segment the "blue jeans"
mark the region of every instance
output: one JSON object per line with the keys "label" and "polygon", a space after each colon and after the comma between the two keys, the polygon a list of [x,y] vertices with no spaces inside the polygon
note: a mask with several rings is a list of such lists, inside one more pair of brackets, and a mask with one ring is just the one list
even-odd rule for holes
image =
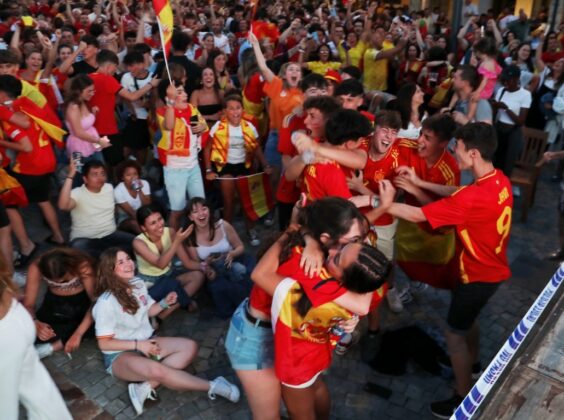
{"label": "blue jeans", "polygon": [[278,166],[279,168],[282,164],[281,154],[278,150],[279,138],[279,134],[277,129],[271,129],[267,138],[264,151],[264,155],[266,160],[269,165]]}
{"label": "blue jeans", "polygon": [[164,298],[171,292],[176,292],[178,302],[182,308],[187,308],[191,301],[191,299],[187,294],[178,280],[176,278],[178,274],[172,269],[167,272],[159,276],[151,276],[138,273],[138,277],[142,278],[146,283],[150,283],[153,285],[147,284],[149,295],[157,302]]}
{"label": "blue jeans", "polygon": [[104,250],[111,247],[118,247],[124,250],[131,256],[133,256],[133,252],[132,243],[135,237],[133,234],[121,231],[117,231],[105,237],[96,239],[84,238],[76,238],[70,242],[70,247],[77,249],[86,253],[97,259]]}

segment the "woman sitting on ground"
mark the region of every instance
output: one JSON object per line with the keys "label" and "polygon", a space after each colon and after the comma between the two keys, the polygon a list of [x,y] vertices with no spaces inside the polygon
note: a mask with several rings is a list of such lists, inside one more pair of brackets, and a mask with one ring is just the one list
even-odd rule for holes
{"label": "woman sitting on ground", "polygon": [[208,281],[207,286],[215,303],[217,315],[223,318],[229,318],[243,299],[248,296],[251,288],[250,276],[255,264],[254,258],[244,252],[244,244],[231,224],[224,220],[216,221],[213,216],[213,211],[204,198],[196,197],[189,201],[187,206],[189,219],[194,228],[187,240],[188,252],[191,259],[199,263],[201,271],[205,274]]}
{"label": "woman sitting on ground", "polygon": [[151,195],[150,186],[148,182],[140,178],[142,168],[136,161],[128,160],[120,165],[118,169],[118,178],[122,181],[114,188],[114,196],[117,208],[118,220],[118,229],[139,235],[142,231],[136,220],[136,211],[141,207],[151,203]]}
{"label": "woman sitting on ground", "polygon": [[177,298],[176,293],[172,292],[159,302],[154,301],[148,293],[143,281],[135,276],[135,264],[126,252],[118,248],[108,248],[100,257],[96,293],[98,299],[93,309],[98,345],[103,354],[106,371],[119,379],[130,382],[128,389],[130,398],[137,415],[142,414],[144,401],[148,398],[153,399],[155,389],[161,384],[168,388],[183,391],[207,391],[210,399],[214,399],[218,395],[237,403],[240,396],[239,389],[221,376],[211,381],[193,376],[184,370],[197,355],[198,346],[193,340],[179,337],[156,337],[148,317],[155,316],[176,303]]}
{"label": "woman sitting on ground", "polygon": [[[174,291],[177,295],[177,303],[168,310],[160,314],[158,318],[162,319],[178,307],[196,309],[195,303],[189,298],[197,292],[203,283],[205,277],[199,270],[199,264],[192,261],[181,244],[190,235],[193,230],[192,226],[184,230],[177,232],[165,225],[161,210],[156,204],[139,207],[137,211],[137,221],[142,232],[133,240],[133,246],[138,266],[138,275],[145,283],[152,298],[158,301],[163,298],[170,292]],[[186,268],[192,271],[181,274],[174,269],[172,261],[176,255]]]}
{"label": "woman sitting on ground", "polygon": [[[24,305],[30,313],[35,322],[38,340],[37,350],[41,358],[49,356],[55,351],[63,350],[67,353],[71,353],[79,348],[82,338],[92,325],[91,305],[94,298],[95,278],[94,262],[86,253],[70,248],[55,248],[45,253],[29,266],[25,290]],[[47,290],[40,308],[36,312],[35,307],[42,282],[46,284]]]}

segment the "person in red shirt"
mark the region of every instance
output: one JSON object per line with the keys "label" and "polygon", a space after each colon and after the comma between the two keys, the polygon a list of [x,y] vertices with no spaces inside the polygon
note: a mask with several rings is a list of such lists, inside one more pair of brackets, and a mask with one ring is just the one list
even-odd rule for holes
{"label": "person in red shirt", "polygon": [[468,169],[472,171],[475,180],[473,184],[458,188],[452,186],[424,184],[426,188],[447,197],[421,207],[392,203],[388,210],[390,214],[416,223],[427,222],[435,229],[445,226],[453,226],[456,231],[456,243],[459,278],[453,291],[447,318],[448,327],[445,332],[448,350],[456,381],[456,392],[451,399],[432,403],[431,408],[432,413],[443,418],[449,417],[472,387],[472,373],[478,365],[479,339],[478,315],[501,283],[511,276],[507,258],[507,249],[511,226],[513,199],[510,181],[502,172],[494,168],[492,160],[497,144],[495,128],[487,123],[470,123],[455,132],[456,141],[455,154],[461,170]]}
{"label": "person in red shirt", "polygon": [[334,95],[340,101],[343,108],[348,109],[356,110],[370,120],[370,122],[374,123],[375,119],[374,115],[367,111],[361,110],[359,109],[364,103],[364,88],[361,82],[355,79],[347,79],[342,82],[335,88]]}
{"label": "person in red shirt", "polygon": [[[368,141],[362,143],[360,148],[366,151],[367,159],[363,170],[356,176],[349,177],[347,181],[351,191],[361,194],[371,196],[379,194],[379,182],[385,179],[392,181],[396,174],[396,169],[401,165],[399,148],[396,139],[398,131],[401,127],[401,119],[399,113],[392,111],[381,111],[376,116],[376,122],[374,136]],[[376,239],[373,245],[377,247],[390,261],[394,261],[395,237],[398,222],[390,215],[386,213],[377,218],[369,211],[367,215]],[[363,360],[368,363],[375,356],[376,346],[379,340],[380,315],[378,310],[372,310],[369,315],[369,321],[367,334],[363,338],[361,354]],[[394,278],[392,270],[388,279],[388,291],[386,295],[389,306],[393,312],[401,312],[403,307],[396,288],[394,288]]]}
{"label": "person in red shirt", "polygon": [[96,57],[98,68],[96,72],[88,74],[94,83],[95,93],[90,102],[92,108],[96,107],[98,111],[95,122],[95,127],[101,137],[106,136],[110,139],[112,146],[103,150],[104,158],[109,165],[113,167],[123,160],[123,147],[121,135],[118,128],[115,113],[116,96],[132,102],[136,101],[149,94],[153,87],[157,86],[160,80],[155,78],[139,89],[132,92],[125,88],[113,77],[116,72],[119,65],[119,60],[116,54],[109,50],[101,50]]}
{"label": "person in red shirt", "polygon": [[[30,124],[29,128],[25,129],[18,125],[13,124],[10,120],[2,119],[0,122],[3,133],[7,139],[0,140],[0,146],[17,152],[14,164],[9,173],[23,186],[30,203],[37,203],[53,234],[49,240],[60,245],[65,243],[60,227],[55,210],[49,199],[51,177],[56,167],[56,160],[51,141],[45,132],[35,121]],[[15,110],[20,110],[19,102],[16,98],[21,94],[22,84],[20,80],[10,75],[0,75],[0,104],[11,103]],[[25,229],[20,215],[19,223],[14,222],[14,229]],[[27,255],[22,255],[22,259],[29,259],[36,247]],[[25,107],[21,111],[25,111]]]}
{"label": "person in red shirt", "polygon": [[[296,175],[302,174],[302,191],[306,193],[307,201],[311,202],[324,197],[335,196],[349,199],[352,195],[347,185],[346,177],[350,174],[350,169],[343,167],[334,159],[308,162],[307,154],[303,153],[298,157],[294,158],[285,175],[288,180],[296,179]],[[333,149],[333,154],[341,150],[346,151],[358,148],[362,140],[372,132],[372,127],[369,121],[357,111],[342,109],[328,116],[325,126],[325,135],[326,143],[324,149]],[[298,143],[305,134],[298,134],[295,139]],[[314,150],[320,150],[315,147]]]}
{"label": "person in red shirt", "polygon": [[[437,200],[440,196],[414,185],[409,175],[414,174],[428,182],[451,186],[460,185],[460,172],[455,159],[448,151],[447,147],[457,126],[450,115],[443,115],[435,115],[423,121],[421,133],[416,141],[402,139],[398,142],[401,166],[397,170],[400,176],[394,177],[394,185],[406,192],[405,200],[407,204],[418,206]],[[411,280],[446,289],[452,289],[451,276],[446,273],[453,269],[454,258],[454,233],[451,228],[434,231],[426,224],[414,224],[400,219],[396,235],[396,248],[398,264]],[[406,302],[410,300],[409,288],[401,293]],[[421,284],[414,284],[412,286],[426,286]]]}
{"label": "person in red shirt", "polygon": [[[303,90],[307,105],[292,113],[284,119],[279,135],[278,150],[282,157],[282,165],[283,171],[290,162],[298,153],[291,140],[292,134],[297,131],[305,132],[314,139],[319,139],[323,137],[325,122],[329,114],[338,110],[339,106],[336,101],[325,97],[321,100],[307,101],[325,94],[328,86],[327,81],[319,74],[309,74],[300,83],[300,88]],[[299,199],[300,187],[293,181],[288,181],[282,174],[276,194],[279,220],[279,228],[282,232],[288,225],[294,204]],[[308,119],[309,126],[304,122]]]}

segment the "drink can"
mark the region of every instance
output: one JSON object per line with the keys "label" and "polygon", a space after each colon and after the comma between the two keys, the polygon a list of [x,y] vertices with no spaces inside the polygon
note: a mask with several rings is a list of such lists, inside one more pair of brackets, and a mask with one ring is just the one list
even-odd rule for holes
{"label": "drink can", "polygon": [[138,191],[142,189],[142,183],[140,179],[133,179],[131,184],[133,189],[134,190]]}

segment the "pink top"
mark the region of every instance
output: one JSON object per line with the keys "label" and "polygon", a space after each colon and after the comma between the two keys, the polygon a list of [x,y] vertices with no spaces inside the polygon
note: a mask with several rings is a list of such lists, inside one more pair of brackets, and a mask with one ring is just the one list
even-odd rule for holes
{"label": "pink top", "polygon": [[[98,151],[94,143],[89,142],[78,137],[73,132],[69,123],[66,120],[66,125],[69,131],[69,135],[67,139],[66,150],[69,157],[71,156],[73,152],[80,152],[83,157],[87,157]],[[88,133],[98,136],[98,132],[94,126],[95,118],[95,114],[91,113],[81,119],[82,128]]]}
{"label": "pink top", "polygon": [[502,70],[501,66],[496,62],[494,62],[495,67],[494,71],[487,70],[483,64],[483,63],[479,66],[477,71],[482,77],[487,79],[487,82],[484,88],[481,92],[480,97],[482,99],[490,99],[493,93],[495,85],[496,85],[497,79]]}

